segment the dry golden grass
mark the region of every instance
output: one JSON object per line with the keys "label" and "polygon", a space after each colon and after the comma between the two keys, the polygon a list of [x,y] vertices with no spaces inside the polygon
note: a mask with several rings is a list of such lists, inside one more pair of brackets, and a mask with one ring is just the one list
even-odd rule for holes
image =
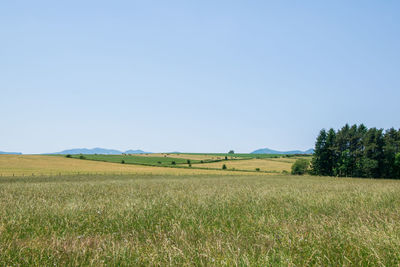
{"label": "dry golden grass", "polygon": [[159,167],[125,164],[112,163],[68,158],[57,156],[33,155],[0,155],[0,175],[5,176],[39,175],[41,174],[46,175],[65,174],[88,173],[104,173],[111,174],[122,173],[127,174],[131,173],[144,174],[191,175],[204,174],[233,174],[238,172],[229,172],[214,170],[207,170],[191,169],[177,168]]}
{"label": "dry golden grass", "polygon": [[247,160],[230,160],[218,162],[211,163],[197,164],[193,164],[194,167],[207,168],[221,168],[224,163],[228,169],[243,170],[249,170],[253,171],[258,168],[262,171],[280,172],[285,171],[290,171],[292,164],[295,160],[290,161],[287,159],[251,159]]}
{"label": "dry golden grass", "polygon": [[301,157],[293,157],[291,158],[271,158],[267,160],[269,160],[277,162],[289,163],[292,164],[299,158]]}

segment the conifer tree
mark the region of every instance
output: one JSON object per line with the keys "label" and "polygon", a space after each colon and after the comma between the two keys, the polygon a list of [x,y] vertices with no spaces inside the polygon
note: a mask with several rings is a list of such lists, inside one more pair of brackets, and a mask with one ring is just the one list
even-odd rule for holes
{"label": "conifer tree", "polygon": [[347,124],[336,132],[331,128],[327,133],[324,129],[320,131],[316,141],[314,154],[312,161],[312,173],[318,175],[331,175],[353,177],[392,178],[400,178],[400,129],[396,130],[392,128],[383,132],[383,129],[373,128],[369,129],[362,124],[358,126],[354,125],[350,126]]}
{"label": "conifer tree", "polygon": [[312,170],[313,174],[318,175],[326,175],[324,172],[324,164],[326,164],[326,156],[325,158],[326,150],[326,137],[327,137],[325,129],[322,129],[319,134],[315,145],[313,157],[312,162]]}

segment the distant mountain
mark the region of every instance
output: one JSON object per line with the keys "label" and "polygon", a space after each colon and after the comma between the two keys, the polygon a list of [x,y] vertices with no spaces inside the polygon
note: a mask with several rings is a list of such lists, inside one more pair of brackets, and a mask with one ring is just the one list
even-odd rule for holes
{"label": "distant mountain", "polygon": [[309,149],[305,151],[304,150],[305,154],[314,154],[314,149],[310,148],[312,149]]}
{"label": "distant mountain", "polygon": [[74,149],[64,150],[60,152],[54,153],[49,153],[52,154],[97,154],[116,155],[125,153],[128,154],[139,154],[152,153],[150,152],[146,152],[142,150],[128,150],[124,152],[118,150],[101,148],[95,148],[91,149],[83,148],[76,148],[78,149]]}
{"label": "distant mountain", "polygon": [[311,149],[304,151],[297,150],[289,151],[280,151],[274,150],[267,148],[263,148],[265,149],[259,149],[252,152],[250,153],[253,154],[313,154],[314,150],[312,149]]}
{"label": "distant mountain", "polygon": [[20,155],[23,153],[17,152],[6,152],[0,151],[0,154],[9,154]]}
{"label": "distant mountain", "polygon": [[99,148],[88,149],[86,148],[76,148],[78,149],[74,149],[64,150],[60,152],[54,153],[50,153],[53,154],[122,154],[122,152],[118,150],[109,149]]}
{"label": "distant mountain", "polygon": [[123,153],[130,154],[148,154],[152,152],[146,152],[142,150],[128,150]]}

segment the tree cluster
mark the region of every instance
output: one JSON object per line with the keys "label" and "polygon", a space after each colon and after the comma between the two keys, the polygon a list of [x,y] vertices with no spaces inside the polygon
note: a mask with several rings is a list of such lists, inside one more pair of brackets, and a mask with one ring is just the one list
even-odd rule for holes
{"label": "tree cluster", "polygon": [[321,130],[315,144],[315,149],[312,161],[312,173],[316,175],[329,176],[354,177],[387,178],[400,178],[400,131],[393,128],[386,130],[374,128],[369,129],[362,124],[349,126],[347,123],[344,127],[337,131],[330,129],[329,131]]}

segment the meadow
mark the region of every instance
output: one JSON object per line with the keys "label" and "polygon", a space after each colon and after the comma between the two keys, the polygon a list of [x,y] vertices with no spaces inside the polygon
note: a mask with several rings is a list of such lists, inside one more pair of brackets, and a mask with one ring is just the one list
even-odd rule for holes
{"label": "meadow", "polygon": [[147,174],[103,175],[75,175],[20,177],[0,177],[0,266],[47,266],[170,265],[176,266],[199,265],[222,266],[288,266],[327,265],[392,266],[400,263],[400,182],[393,180],[380,180],[278,175],[226,175],[222,171],[218,174],[166,175]]}
{"label": "meadow", "polygon": [[[0,155],[0,176],[29,176],[33,177],[38,176],[54,176],[80,174],[90,175],[105,174],[115,175],[126,174],[171,174],[175,175],[202,174],[219,174],[223,170],[209,170],[193,168],[174,168],[173,164],[167,167],[160,166],[154,161],[148,161],[155,164],[123,164],[110,161],[115,158],[111,156],[104,156],[109,162],[85,159],[67,158],[64,156],[34,155]],[[239,172],[225,171],[224,175],[233,175]],[[90,157],[90,155],[85,155],[85,157]]]}
{"label": "meadow", "polygon": [[[0,155],[0,266],[100,266],[119,265],[162,266],[166,265],[181,266],[193,265],[228,266],[289,266],[326,265],[397,266],[400,260],[400,180],[340,178],[273,174],[281,166],[285,171],[298,157],[230,159],[207,164],[206,159],[215,160],[216,155],[168,155],[159,157],[186,161],[188,156],[199,165],[208,168],[210,164],[239,164],[235,168],[253,169],[257,166],[264,166],[269,173],[254,171],[246,172],[216,169],[167,167],[117,163],[120,158],[106,156],[102,157],[115,159],[115,163],[93,160],[69,158],[64,156]],[[149,164],[151,158],[158,160],[159,155],[141,155]]]}
{"label": "meadow", "polygon": [[224,164],[228,170],[239,170],[254,171],[259,170],[259,171],[280,173],[284,171],[289,172],[291,171],[291,165],[295,162],[295,158],[286,159],[264,158],[262,159],[257,159],[235,160],[229,160],[220,162],[216,162],[199,164],[193,164],[193,167],[204,168],[212,168],[221,169]]}
{"label": "meadow", "polygon": [[[85,154],[87,155],[68,155],[68,157],[79,159],[91,160],[108,162],[119,163],[143,165],[154,166],[182,167],[183,165],[187,165],[190,160],[190,164],[197,164],[219,162],[228,160],[232,161],[239,160],[260,159],[258,158],[267,159],[278,157],[277,155],[263,155],[241,154],[236,155],[228,154],[192,154],[170,153],[156,153],[154,154],[133,154],[111,155]],[[59,156],[66,156],[64,155],[56,155]]]}
{"label": "meadow", "polygon": [[[71,158],[98,161],[129,164],[164,167],[202,169],[221,170],[224,165],[226,166],[226,170],[235,171],[243,171],[250,172],[259,171],[269,173],[275,173],[290,172],[292,164],[299,158],[303,158],[310,159],[310,156],[302,155],[304,156],[260,154],[194,154],[172,153],[156,153],[158,154],[118,155],[67,155]],[[61,157],[66,155],[57,155]]]}

